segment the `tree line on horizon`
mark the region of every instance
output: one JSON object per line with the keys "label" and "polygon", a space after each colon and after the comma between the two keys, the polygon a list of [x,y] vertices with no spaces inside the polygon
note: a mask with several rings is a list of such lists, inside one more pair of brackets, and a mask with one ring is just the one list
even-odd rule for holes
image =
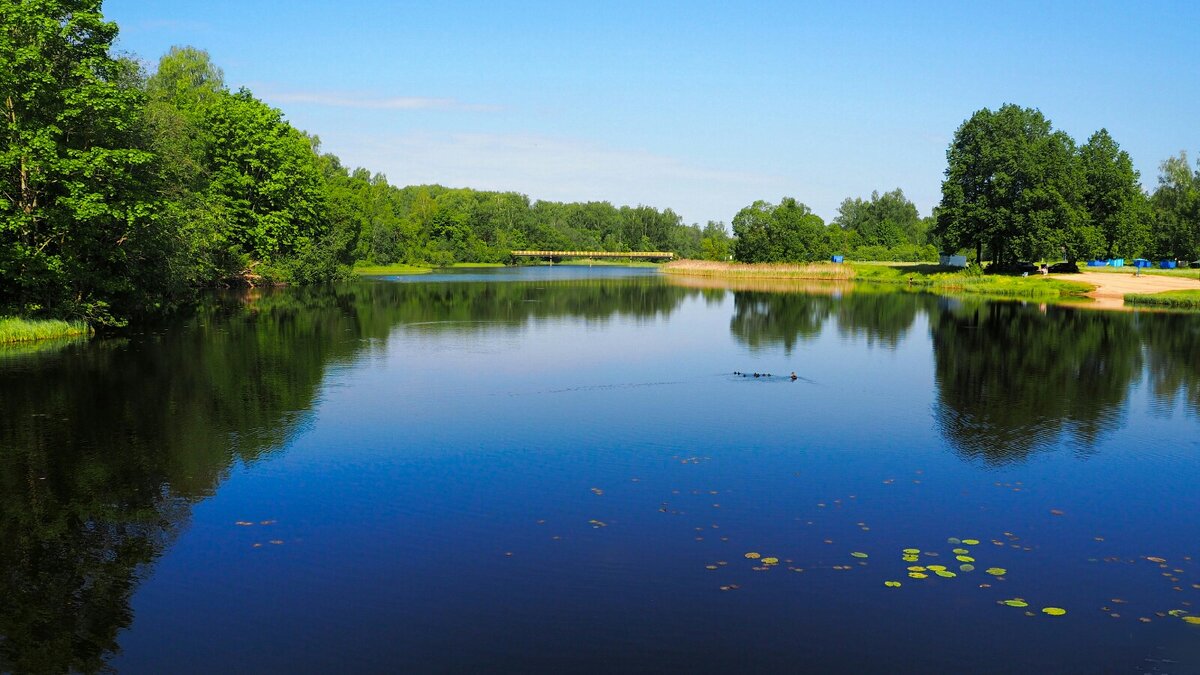
{"label": "tree line on horizon", "polygon": [[112,325],[188,303],[202,287],[247,283],[317,283],[346,277],[354,264],[501,262],[517,248],[612,251],[665,250],[684,257],[759,262],[827,260],[834,253],[865,260],[933,261],[940,250],[971,250],[974,258],[1003,262],[1026,258],[1154,255],[1191,260],[1200,248],[1200,167],[1193,173],[1184,154],[1164,161],[1157,191],[1147,196],[1128,156],[1103,129],[1080,148],[1036,110],[1011,106],[977,112],[960,127],[949,150],[942,202],[925,218],[900,190],[844,200],[828,225],[797,199],[785,197],[777,205],[758,200],[733,216],[731,234],[723,223],[687,224],[671,209],[533,200],[523,194],[428,185],[400,187],[368,169],[350,168],[245,88],[232,92],[204,50],[173,46],[150,74],[138,61],[112,53],[118,27],[101,15],[101,0],[45,0],[16,4],[0,15],[0,87],[4,135],[0,166],[0,315],[72,317]]}
{"label": "tree line on horizon", "polygon": [[742,262],[806,262],[826,260],[835,253],[862,260],[936,260],[940,253],[961,253],[978,262],[989,261],[1003,267],[1019,261],[1108,259],[1145,257],[1190,262],[1200,256],[1200,162],[1192,170],[1185,151],[1162,162],[1156,190],[1147,194],[1129,156],[1104,128],[1096,132],[1081,147],[1065,132],[1055,129],[1039,110],[1007,104],[995,111],[981,108],[959,127],[948,150],[940,204],[924,219],[899,189],[867,200],[847,199],[840,206],[838,216],[828,225],[805,205],[787,196],[778,205],[760,201],[740,211],[733,221],[733,258]]}

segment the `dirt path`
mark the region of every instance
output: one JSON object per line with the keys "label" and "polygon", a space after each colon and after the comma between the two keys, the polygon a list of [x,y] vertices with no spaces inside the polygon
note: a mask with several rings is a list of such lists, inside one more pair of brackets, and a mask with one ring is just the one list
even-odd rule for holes
{"label": "dirt path", "polygon": [[1073,281],[1080,281],[1096,286],[1095,290],[1086,295],[1096,299],[1095,308],[1125,308],[1124,295],[1131,293],[1149,294],[1177,290],[1200,290],[1200,280],[1194,278],[1146,274],[1136,277],[1132,274],[1125,274],[1089,272],[1079,274],[1055,274],[1050,277]]}

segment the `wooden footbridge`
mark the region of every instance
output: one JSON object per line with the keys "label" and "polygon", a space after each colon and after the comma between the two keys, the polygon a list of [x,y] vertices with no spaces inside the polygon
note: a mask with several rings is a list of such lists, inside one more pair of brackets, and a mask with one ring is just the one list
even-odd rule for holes
{"label": "wooden footbridge", "polygon": [[610,251],[565,251],[543,250],[515,250],[510,253],[515,258],[525,257],[532,258],[546,258],[553,261],[571,258],[619,258],[661,260],[669,260],[674,258],[674,252],[649,251],[614,252]]}

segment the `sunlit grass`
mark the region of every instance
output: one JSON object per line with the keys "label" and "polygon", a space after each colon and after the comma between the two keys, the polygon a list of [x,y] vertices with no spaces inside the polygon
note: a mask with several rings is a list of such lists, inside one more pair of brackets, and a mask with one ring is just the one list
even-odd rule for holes
{"label": "sunlit grass", "polygon": [[1194,309],[1200,309],[1200,290],[1177,290],[1151,294],[1128,294],[1123,297],[1127,304],[1134,305]]}
{"label": "sunlit grass", "polygon": [[956,268],[944,267],[932,264],[912,263],[896,264],[852,263],[856,272],[855,280],[898,285],[948,294],[963,293],[996,297],[1047,299],[1084,295],[1094,287],[1086,282],[1048,278],[1042,275],[1018,276],[978,274]]}
{"label": "sunlit grass", "polygon": [[355,267],[353,271],[355,275],[368,276],[405,275],[412,274],[426,274],[433,270],[428,267],[421,267],[413,265],[398,263],[399,264],[381,265],[365,265]]}
{"label": "sunlit grass", "polygon": [[757,263],[753,264],[696,260],[679,260],[662,265],[662,270],[667,273],[706,276],[741,278],[784,279],[841,280],[852,279],[855,275],[854,269],[846,265],[830,263]]}
{"label": "sunlit grass", "polygon": [[748,264],[706,261],[682,260],[663,265],[664,272],[677,274],[731,278],[834,280],[850,280],[891,285],[946,294],[962,293],[998,297],[1049,299],[1082,295],[1092,290],[1093,286],[1084,282],[1068,281],[1037,275],[1026,277],[976,274],[960,269],[925,263],[847,263]]}
{"label": "sunlit grass", "polygon": [[82,321],[71,322],[58,320],[33,320],[14,317],[0,317],[0,343],[14,343],[75,336],[88,335],[92,332],[90,327]]}

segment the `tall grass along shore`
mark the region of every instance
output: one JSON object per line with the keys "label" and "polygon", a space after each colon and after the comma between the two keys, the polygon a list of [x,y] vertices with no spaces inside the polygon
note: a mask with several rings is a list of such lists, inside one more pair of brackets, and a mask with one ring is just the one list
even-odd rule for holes
{"label": "tall grass along shore", "polygon": [[1200,290],[1179,290],[1152,294],[1128,294],[1124,296],[1125,304],[1157,307],[1163,307],[1193,309],[1200,310]]}
{"label": "tall grass along shore", "polygon": [[93,331],[87,324],[81,321],[43,320],[36,320],[13,317],[0,317],[0,343],[14,343],[75,336],[90,335]]}
{"label": "tall grass along shore", "polygon": [[969,294],[999,297],[1050,299],[1081,296],[1093,290],[1093,286],[1086,283],[1047,278],[1042,276],[1018,277],[980,274],[976,272],[927,264],[848,263],[747,264],[705,261],[681,260],[664,265],[662,271],[673,274],[733,278],[798,279],[837,281],[841,280],[894,285],[944,294]]}

